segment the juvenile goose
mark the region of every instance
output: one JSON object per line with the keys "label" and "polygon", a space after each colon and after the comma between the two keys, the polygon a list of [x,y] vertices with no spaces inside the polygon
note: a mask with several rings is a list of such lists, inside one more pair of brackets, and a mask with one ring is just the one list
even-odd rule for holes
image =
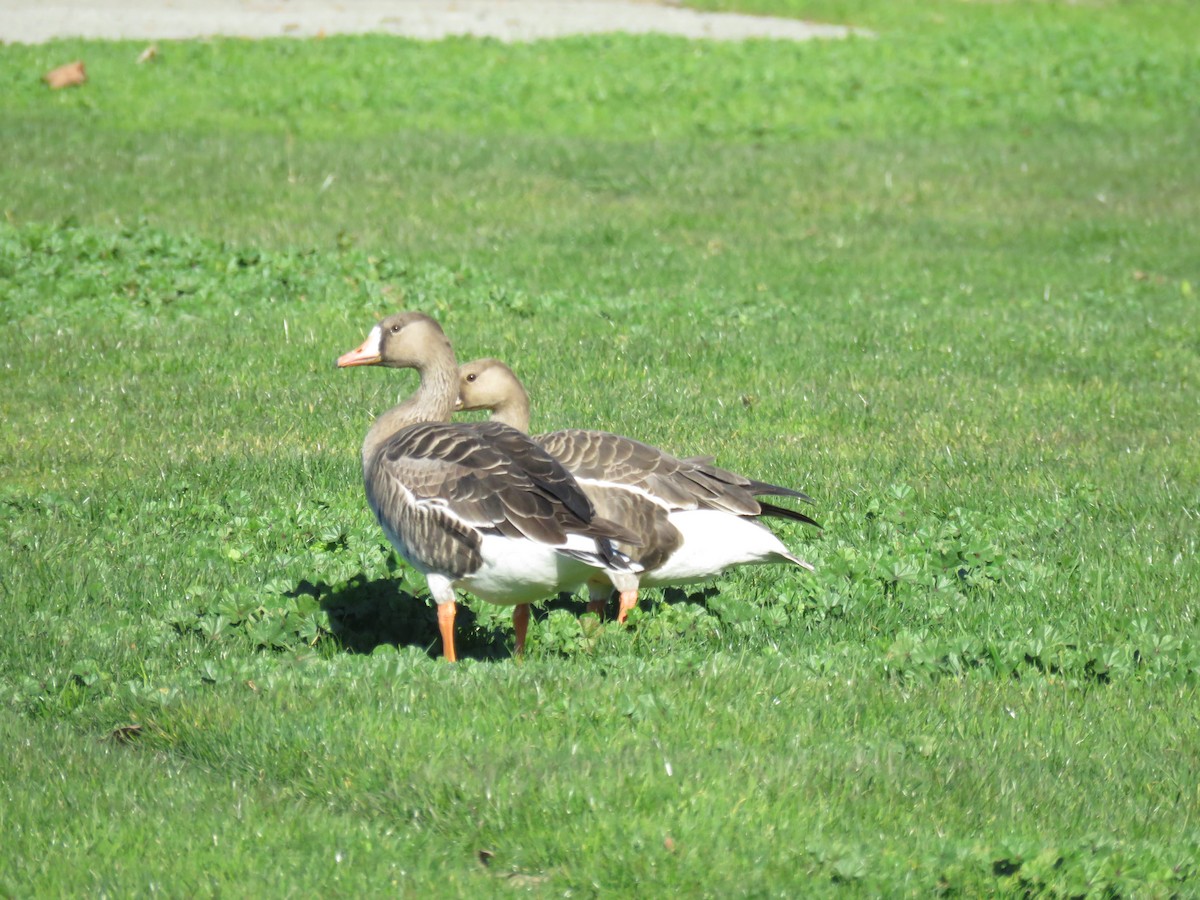
{"label": "juvenile goose", "polygon": [[436,604],[444,655],[454,662],[455,588],[465,589],[492,603],[515,606],[516,652],[524,651],[529,602],[557,593],[564,586],[576,586],[601,570],[629,568],[629,559],[616,551],[614,541],[638,542],[630,531],[599,517],[577,481],[546,451],[522,433],[500,423],[449,423],[458,392],[458,370],[453,350],[437,322],[420,312],[390,315],[374,327],[362,345],[337,359],[338,368],[368,365],[416,369],[421,377],[418,389],[409,398],[376,418],[363,441],[362,456],[366,498],[389,540],[404,559],[424,575]]}
{"label": "juvenile goose", "polygon": [[[790,563],[812,571],[812,565],[792,554],[772,532],[757,520],[763,516],[776,516],[815,525],[819,524],[803,513],[759,500],[763,496],[782,496],[813,502],[802,492],[750,479],[714,466],[710,457],[681,459],[636,440],[606,432],[572,429],[535,436],[535,440],[575,476],[601,515],[625,525],[639,538],[639,547],[618,546],[645,567],[641,574],[630,571],[595,573],[589,581],[590,611],[600,612],[612,585],[619,593],[618,621],[624,621],[637,600],[638,587],[697,582],[713,578],[732,566],[767,563]],[[527,433],[530,419],[529,395],[510,368],[496,359],[481,359],[460,367],[459,410],[490,409],[491,420]]]}

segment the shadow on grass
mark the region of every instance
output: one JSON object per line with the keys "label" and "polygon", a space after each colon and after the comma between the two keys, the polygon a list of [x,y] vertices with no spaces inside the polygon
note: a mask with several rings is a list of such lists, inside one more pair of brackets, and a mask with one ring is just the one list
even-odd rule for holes
{"label": "shadow on grass", "polygon": [[[678,587],[650,588],[641,590],[639,594],[638,607],[646,612],[652,611],[658,602],[670,605],[687,603],[701,606],[707,609],[709,598],[720,595],[720,588],[715,583],[688,588],[692,586]],[[547,611],[554,609],[566,609],[579,615],[586,611],[586,604],[569,594],[560,594],[557,598],[543,605]],[[606,602],[603,617],[605,621],[615,619],[620,605],[614,592]],[[661,602],[657,596],[661,592]]]}
{"label": "shadow on grass", "polygon": [[[330,630],[347,652],[368,654],[381,645],[420,647],[432,657],[441,657],[442,650],[435,606],[424,596],[417,596],[400,587],[397,578],[370,579],[363,574],[338,583],[301,581],[287,596],[294,597],[306,595],[315,599],[328,616]],[[499,659],[511,656],[511,633],[502,629],[484,627],[470,608],[459,603],[456,619],[456,646],[459,656],[480,659]]]}
{"label": "shadow on grass", "polygon": [[663,603],[672,604],[691,603],[708,609],[708,600],[713,597],[719,596],[721,592],[718,585],[712,583],[693,587],[664,587],[662,593]]}
{"label": "shadow on grass", "polygon": [[[302,580],[286,596],[293,598],[304,596],[312,597],[327,615],[329,629],[345,652],[368,654],[383,645],[420,648],[432,658],[441,657],[442,650],[435,606],[423,595],[415,595],[401,587],[402,582],[395,578],[371,578],[362,574],[335,584]],[[513,637],[507,608],[496,607],[504,624],[498,625],[496,616],[482,615],[459,602],[455,625],[456,647],[460,658],[493,660],[511,658]],[[535,606],[532,612],[534,621],[542,622],[554,610],[565,610],[578,617],[586,612],[586,602],[578,595],[562,593]],[[708,598],[719,591],[710,586],[693,593],[674,588],[665,589],[663,600],[668,603],[690,602],[705,605]],[[604,619],[614,619],[617,611],[616,598],[611,597],[606,607]],[[643,608],[653,604],[647,597],[642,599]]]}

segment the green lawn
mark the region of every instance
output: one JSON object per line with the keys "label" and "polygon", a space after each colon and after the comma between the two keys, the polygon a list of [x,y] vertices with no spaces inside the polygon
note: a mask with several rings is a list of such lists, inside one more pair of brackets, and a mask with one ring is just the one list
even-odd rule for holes
{"label": "green lawn", "polygon": [[[429,44],[382,38],[161,43],[157,60],[137,66],[138,44],[69,42],[0,48],[0,671],[1,895],[536,894],[1169,896],[1196,893],[1200,880],[1198,544],[1200,397],[1200,8],[1188,3],[759,2],[696,4],[855,23],[876,37],[809,44],[693,44],[668,38],[599,37],[520,46],[465,39]],[[818,567],[814,575],[779,569],[734,573],[707,590],[647,592],[628,629],[578,616],[582,602],[559,597],[537,615],[526,660],[512,661],[508,613],[473,601],[459,628],[465,662],[443,664],[423,582],[392,555],[363,501],[357,449],[371,416],[413,386],[412,374],[332,367],[381,315],[400,306],[437,315],[464,359],[500,355],[527,380],[538,427],[601,426],[811,493],[824,530],[779,526],[784,540]],[[39,74],[74,57],[87,61],[87,86],[51,94]]]}

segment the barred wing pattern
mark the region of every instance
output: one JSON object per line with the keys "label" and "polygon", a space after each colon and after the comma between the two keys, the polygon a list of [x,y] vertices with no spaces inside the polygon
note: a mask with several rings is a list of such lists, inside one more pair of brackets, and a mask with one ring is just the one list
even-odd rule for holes
{"label": "barred wing pattern", "polygon": [[775,515],[815,525],[816,521],[800,512],[760,501],[757,496],[783,496],[811,503],[811,498],[800,491],[746,478],[713,465],[711,457],[678,458],[639,441],[612,433],[569,428],[534,438],[577,477],[588,482],[619,484],[639,489],[675,510],[709,509],[726,511],[744,516]]}
{"label": "barred wing pattern", "polygon": [[567,470],[535,442],[514,429],[491,423],[455,423],[427,422],[404,427],[381,445],[363,473],[368,499],[380,522],[406,558],[423,570],[443,573],[456,580],[472,573],[482,565],[480,550],[482,533],[521,537],[552,546],[565,543],[569,534],[582,534],[597,539],[597,550],[604,557],[614,556],[610,541],[638,542],[631,532],[595,515],[594,507]]}

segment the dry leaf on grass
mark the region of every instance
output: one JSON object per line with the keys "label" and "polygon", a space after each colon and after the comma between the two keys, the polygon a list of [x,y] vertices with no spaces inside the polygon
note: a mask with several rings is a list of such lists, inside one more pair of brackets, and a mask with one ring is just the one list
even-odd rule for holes
{"label": "dry leaf on grass", "polygon": [[[496,877],[507,882],[510,886],[528,888],[538,886],[549,880],[550,876],[546,874],[540,874],[536,875],[513,871],[511,872],[492,872]],[[496,855],[494,851],[487,849],[479,849],[476,854],[479,862],[484,868],[489,868]]]}
{"label": "dry leaf on grass", "polygon": [[514,872],[503,877],[510,886],[522,888],[530,888],[538,886],[548,881],[549,875],[530,875]]}
{"label": "dry leaf on grass", "polygon": [[136,60],[139,65],[156,58],[158,54],[158,50],[157,45],[151,44],[142,51]]}
{"label": "dry leaf on grass", "polygon": [[47,72],[42,79],[53,89],[59,89],[83,84],[87,80],[83,61],[76,60]]}
{"label": "dry leaf on grass", "polygon": [[134,723],[115,727],[109,734],[109,738],[118,743],[130,743],[132,740],[141,735],[143,728],[141,724]]}

